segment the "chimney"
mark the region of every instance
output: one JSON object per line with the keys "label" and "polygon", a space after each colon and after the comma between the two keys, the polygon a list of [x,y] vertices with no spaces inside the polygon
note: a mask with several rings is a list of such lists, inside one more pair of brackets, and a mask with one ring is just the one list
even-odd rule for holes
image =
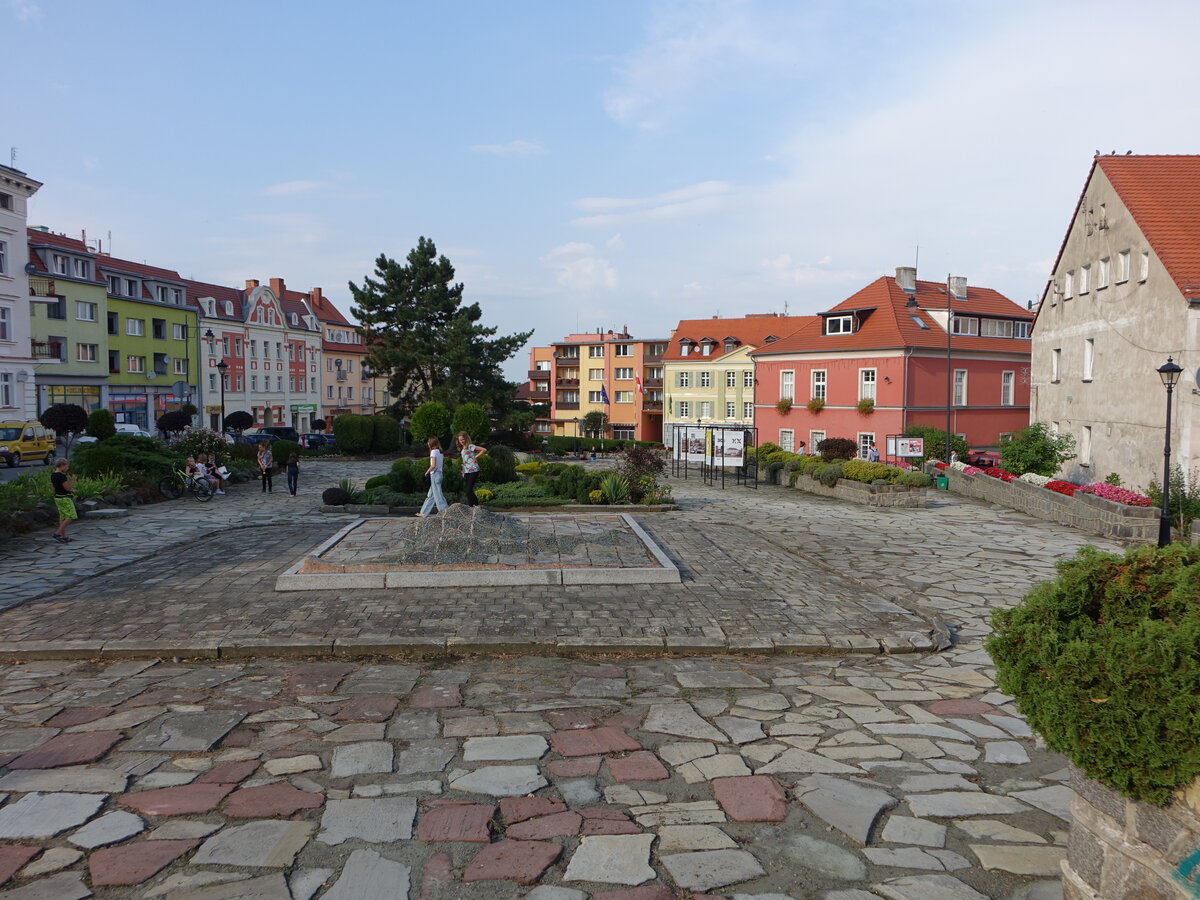
{"label": "chimney", "polygon": [[282,297],[282,295],[286,289],[283,278],[270,278],[270,286],[273,293],[278,297]]}
{"label": "chimney", "polygon": [[915,267],[897,267],[895,279],[898,286],[905,292],[909,294],[916,294],[916,277],[917,271]]}
{"label": "chimney", "polygon": [[954,299],[963,300],[967,300],[967,278],[964,276],[951,276],[949,279],[949,289],[951,294]]}
{"label": "chimney", "polygon": [[245,282],[245,288],[247,291],[251,291],[260,286],[260,282],[256,279],[247,279]]}
{"label": "chimney", "polygon": [[321,287],[315,287],[310,290],[310,298],[312,301],[314,306],[321,306],[324,299],[322,289]]}

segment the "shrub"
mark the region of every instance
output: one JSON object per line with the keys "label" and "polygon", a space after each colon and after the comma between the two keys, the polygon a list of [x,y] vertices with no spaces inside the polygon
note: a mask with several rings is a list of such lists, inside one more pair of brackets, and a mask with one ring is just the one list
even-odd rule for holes
{"label": "shrub", "polygon": [[1068,482],[1060,480],[1050,480],[1043,486],[1047,489],[1064,495],[1069,497],[1073,496],[1078,487]]}
{"label": "shrub", "polygon": [[456,437],[458,432],[463,431],[470,435],[473,442],[480,443],[486,439],[489,433],[490,426],[486,412],[483,407],[475,403],[463,403],[455,410],[452,422],[450,426],[452,437]]}
{"label": "shrub", "polygon": [[179,436],[170,442],[169,448],[182,457],[195,456],[200,453],[214,455],[221,461],[232,448],[225,440],[224,436],[207,428],[200,428]]}
{"label": "shrub", "polygon": [[515,471],[520,474],[531,476],[541,473],[546,466],[543,462],[537,461],[529,461],[531,462],[520,463],[515,466]]}
{"label": "shrub", "polygon": [[630,485],[625,477],[614,472],[605,476],[600,488],[606,503],[616,505],[628,503],[630,498]]}
{"label": "shrub", "polygon": [[856,408],[859,414],[866,415],[873,413],[875,406],[875,401],[870,398],[863,398],[858,401]]}
{"label": "shrub", "polygon": [[83,408],[75,404],[57,404],[47,408],[39,418],[39,422],[45,427],[55,432],[58,437],[63,439],[65,446],[69,449],[74,442],[76,437],[86,429],[88,422],[88,414]]}
{"label": "shrub", "polygon": [[825,407],[825,400],[822,398],[814,397],[809,400],[806,406],[809,411],[814,414],[818,413]]}
{"label": "shrub", "polygon": [[932,477],[926,473],[918,472],[900,472],[895,481],[896,485],[901,485],[915,487],[928,487],[932,485],[933,481]]}
{"label": "shrub", "polygon": [[605,501],[604,495],[602,490],[594,490],[589,492],[588,497],[589,503],[598,505],[604,503]]}
{"label": "shrub", "polygon": [[823,459],[827,461],[840,459],[845,460],[853,459],[858,454],[858,445],[855,440],[847,438],[826,438],[818,443],[817,450]]}
{"label": "shrub", "polygon": [[231,445],[226,445],[226,451],[230,459],[242,461],[247,461],[256,463],[257,457],[257,448],[243,441],[239,441]]}
{"label": "shrub", "polygon": [[840,460],[823,464],[812,470],[812,476],[822,484],[827,487],[834,487],[839,479],[842,477],[842,470],[843,464]]}
{"label": "shrub", "polygon": [[287,440],[278,440],[270,447],[274,463],[278,467],[284,467],[292,454],[299,456],[300,449],[299,445],[295,442]]}
{"label": "shrub", "polygon": [[[1171,472],[1169,488],[1169,510],[1175,527],[1186,533],[1194,520],[1200,518],[1200,470],[1194,469],[1185,474],[1182,466],[1176,465]],[[1162,503],[1162,486],[1153,478],[1146,492],[1155,505],[1161,507]]]}
{"label": "shrub", "polygon": [[400,493],[410,493],[424,490],[423,474],[428,465],[427,459],[417,458],[402,458],[395,461],[387,478],[390,488],[394,491]]}
{"label": "shrub", "polygon": [[369,478],[364,486],[364,490],[372,490],[381,487],[390,487],[390,475],[384,474]]}
{"label": "shrub", "polygon": [[505,483],[518,480],[515,454],[511,449],[501,444],[495,444],[487,448],[487,453],[478,459],[481,474],[479,479],[484,482],[499,483]]}
{"label": "shrub", "polygon": [[1113,485],[1107,482],[1102,482],[1079,487],[1077,492],[1090,494],[1107,500],[1132,506],[1147,507],[1151,505],[1151,498],[1133,491]]}
{"label": "shrub", "polygon": [[395,419],[386,415],[374,415],[369,418],[372,430],[371,434],[370,451],[376,453],[393,453],[399,450],[401,441],[400,436],[400,425]]}
{"label": "shrub", "polygon": [[370,452],[373,428],[372,418],[354,414],[346,414],[337,417],[334,421],[333,428],[338,449],[342,452],[351,454]]}
{"label": "shrub", "polygon": [[845,478],[868,484],[878,479],[882,479],[892,482],[900,471],[880,462],[871,462],[863,460],[852,459],[844,462],[842,469]]}
{"label": "shrub", "polygon": [[448,412],[442,404],[432,401],[428,401],[420,405],[412,415],[409,427],[415,441],[424,442],[430,437],[443,438],[449,428],[450,420]]}
{"label": "shrub", "polygon": [[646,493],[657,490],[658,482],[666,467],[666,459],[662,454],[642,446],[627,447],[618,456],[616,472],[624,478],[629,487],[629,498],[631,502],[641,503]]}
{"label": "shrub", "polygon": [[984,645],[996,663],[998,688],[1015,697],[1022,713],[1053,750],[1064,753],[1089,776],[1128,796],[1163,805],[1175,789],[1200,775],[1200,547],[1177,544],[1164,548],[1138,547],[1116,556],[1085,546],[1074,558],[1057,563],[1057,579],[1036,585],[1017,607],[993,614],[994,635]]}
{"label": "shrub", "polygon": [[181,432],[192,425],[192,417],[181,410],[174,410],[163,413],[156,421],[156,427],[161,433],[172,434]]}
{"label": "shrub", "polygon": [[1103,483],[1119,487],[1123,486],[1123,482],[1119,474],[1114,472],[1106,476]]}
{"label": "shrub", "polygon": [[1001,464],[1004,469],[1018,475],[1030,472],[1052,477],[1063,463],[1075,457],[1075,438],[1068,434],[1051,432],[1047,425],[1041,422],[1032,424],[1017,432],[1008,440],[1001,443]]}
{"label": "shrub", "polygon": [[254,417],[248,412],[239,410],[229,413],[225,418],[223,423],[224,427],[240,432],[252,427],[254,423]]}
{"label": "shrub", "polygon": [[[921,466],[930,459],[943,459],[946,455],[946,432],[934,426],[922,425],[909,425],[904,432],[905,437],[921,437],[924,441],[924,453],[919,462]],[[951,439],[951,449],[961,457],[965,456],[969,449],[964,438],[952,434]]]}
{"label": "shrub", "polygon": [[322,496],[322,503],[327,506],[340,506],[348,504],[352,502],[352,497],[350,493],[341,487],[330,487],[323,491]]}
{"label": "shrub", "polygon": [[112,414],[109,410],[101,408],[93,411],[88,417],[86,428],[86,433],[90,436],[102,441],[112,437],[116,434],[115,422]]}
{"label": "shrub", "polygon": [[[77,449],[72,458],[72,469],[81,475],[91,475],[103,472],[114,472],[124,471],[126,465],[124,456],[118,448],[109,446],[103,442],[90,445],[82,445]],[[85,446],[87,452],[81,452]]]}
{"label": "shrub", "polygon": [[82,444],[75,449],[72,458],[72,466],[82,474],[94,476],[107,471],[115,471],[123,473],[141,472],[152,484],[166,476],[176,464],[183,460],[158,440],[138,435],[118,434],[106,441]]}
{"label": "shrub", "polygon": [[480,504],[484,504],[490,502],[494,496],[493,490],[482,488],[477,490],[476,491],[476,497]]}
{"label": "shrub", "polygon": [[801,456],[799,463],[799,472],[806,474],[810,473],[815,467],[824,463],[824,460],[819,456]]}
{"label": "shrub", "polygon": [[787,414],[791,409],[793,405],[792,398],[784,397],[777,401],[776,406],[777,411],[782,415]]}

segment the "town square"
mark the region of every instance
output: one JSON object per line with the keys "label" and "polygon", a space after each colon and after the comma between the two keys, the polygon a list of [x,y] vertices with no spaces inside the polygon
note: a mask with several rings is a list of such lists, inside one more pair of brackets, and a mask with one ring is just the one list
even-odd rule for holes
{"label": "town square", "polygon": [[0,900],[1194,900],[1200,896],[1200,144],[1190,60],[1200,9],[1182,0],[984,5],[685,0],[423,5],[354,0],[338,8],[215,0],[201,7],[3,0],[0,33],[10,36],[0,178]]}

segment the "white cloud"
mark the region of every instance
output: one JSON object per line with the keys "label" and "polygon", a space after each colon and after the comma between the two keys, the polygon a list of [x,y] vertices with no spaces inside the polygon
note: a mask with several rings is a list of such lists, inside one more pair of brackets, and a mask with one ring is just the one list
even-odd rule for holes
{"label": "white cloud", "polygon": [[526,157],[540,155],[545,155],[549,151],[539,142],[521,140],[517,139],[503,144],[480,144],[472,145],[470,149],[474,152],[493,155]]}
{"label": "white cloud", "polygon": [[608,249],[618,251],[624,249],[624,242],[622,237],[618,232],[606,240],[605,244]]}
{"label": "white cloud", "polygon": [[610,226],[621,223],[640,222],[680,218],[717,211],[725,207],[733,195],[732,185],[721,181],[704,181],[675,190],[638,198],[592,197],[578,199],[574,204],[577,209],[594,214],[573,219],[571,224],[579,226]]}
{"label": "white cloud", "polygon": [[316,180],[291,180],[271,185],[260,190],[260,195],[282,197],[307,195],[327,187],[327,182]]}
{"label": "white cloud", "polygon": [[18,21],[25,22],[33,22],[40,21],[42,17],[42,10],[39,4],[33,0],[9,0],[9,6],[14,16]]}
{"label": "white cloud", "polygon": [[557,246],[539,260],[554,272],[557,283],[573,292],[582,293],[615,289],[617,282],[617,273],[608,260],[597,255],[594,246],[588,243],[574,242]]}

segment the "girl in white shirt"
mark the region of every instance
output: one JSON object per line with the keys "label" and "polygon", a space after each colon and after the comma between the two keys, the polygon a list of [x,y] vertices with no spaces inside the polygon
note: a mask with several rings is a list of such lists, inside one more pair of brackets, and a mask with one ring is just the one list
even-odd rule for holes
{"label": "girl in white shirt", "polygon": [[427,517],[436,505],[439,512],[447,509],[448,504],[444,497],[442,490],[444,457],[438,437],[430,437],[427,442],[430,453],[430,461],[425,476],[430,477],[430,488],[421,509],[417,514],[418,517]]}

